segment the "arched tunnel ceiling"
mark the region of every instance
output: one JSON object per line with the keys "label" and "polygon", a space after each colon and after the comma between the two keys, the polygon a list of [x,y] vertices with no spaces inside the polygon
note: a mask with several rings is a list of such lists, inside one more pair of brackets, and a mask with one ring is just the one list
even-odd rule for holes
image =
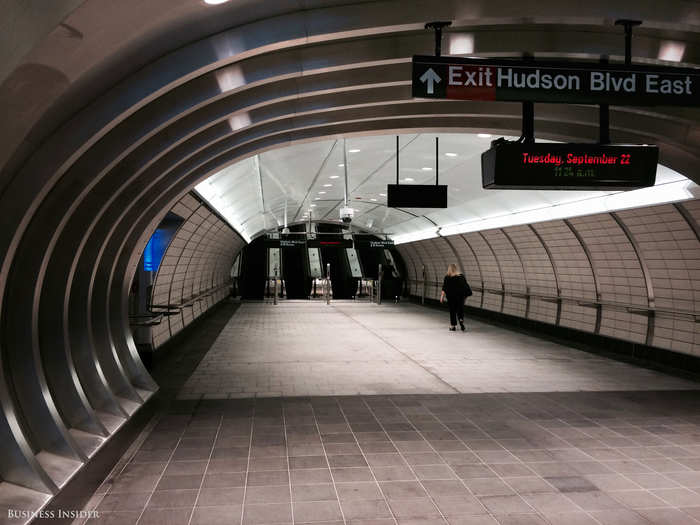
{"label": "arched tunnel ceiling", "polygon": [[700,196],[700,186],[661,164],[658,168],[656,187],[629,192],[580,191],[486,190],[482,188],[480,156],[490,145],[491,135],[470,133],[404,134],[399,136],[399,179],[403,184],[432,184],[435,180],[435,137],[439,137],[439,182],[448,185],[448,209],[399,209],[387,207],[386,185],[396,182],[396,136],[382,135],[334,139],[300,144],[265,152],[230,165],[197,185],[196,190],[248,240],[267,230],[275,229],[284,224],[286,211],[288,223],[306,220],[310,211],[312,219],[338,221],[340,207],[344,205],[344,181],[347,166],[348,203],[355,211],[353,225],[361,229],[390,234],[399,242],[434,236],[437,229],[452,233],[489,228],[497,219],[500,226],[553,218],[616,210],[640,205],[676,201]]}
{"label": "arched tunnel ceiling", "polygon": [[[428,20],[453,20],[445,52],[485,56],[519,56],[527,50],[535,57],[621,60],[623,41],[616,17],[645,20],[635,32],[633,62],[657,63],[672,59],[694,68],[700,61],[700,4],[688,1],[590,0],[585,3],[548,0],[532,3],[509,0],[384,1],[320,0],[234,0],[214,8],[198,0],[56,0],[30,12],[45,18],[35,31],[7,30],[16,18],[18,1],[3,4],[3,50],[0,67],[0,318],[0,477],[6,482],[54,495],[62,485],[61,475],[87,460],[86,449],[73,429],[110,435],[98,411],[126,419],[158,388],[140,360],[129,326],[128,302],[132,280],[146,242],[169,209],[198,183],[236,163],[287,146],[321,147],[328,139],[375,140],[376,135],[451,133],[518,134],[521,124],[520,104],[414,100],[410,91],[410,56],[432,53],[434,39],[422,28]],[[611,107],[611,135],[615,142],[660,144],[661,163],[697,182],[700,178],[700,111],[696,108],[653,108]],[[539,138],[555,140],[594,141],[598,135],[598,108],[591,106],[536,104],[535,127]],[[681,56],[667,57],[661,53],[668,41],[683,44]],[[54,456],[67,460],[69,468],[51,469]]]}

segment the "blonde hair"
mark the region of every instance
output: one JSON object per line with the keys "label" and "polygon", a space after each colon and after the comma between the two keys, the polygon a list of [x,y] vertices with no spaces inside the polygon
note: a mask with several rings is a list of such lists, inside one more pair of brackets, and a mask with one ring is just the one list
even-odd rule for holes
{"label": "blonde hair", "polygon": [[457,265],[453,263],[452,263],[448,265],[447,271],[447,275],[449,276],[453,276],[458,275],[459,271],[458,273]]}

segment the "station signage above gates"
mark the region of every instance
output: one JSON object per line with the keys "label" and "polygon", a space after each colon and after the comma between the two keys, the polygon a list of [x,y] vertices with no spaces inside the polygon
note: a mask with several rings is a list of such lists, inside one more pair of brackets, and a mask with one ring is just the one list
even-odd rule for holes
{"label": "station signage above gates", "polygon": [[265,239],[265,245],[270,248],[291,247],[304,247],[306,244],[306,237],[299,235],[291,236],[293,235],[268,234]]}
{"label": "station signage above gates", "polygon": [[356,237],[355,241],[356,247],[361,248],[394,248],[394,241],[390,239],[363,239],[360,237]]}
{"label": "station signage above gates", "polygon": [[644,106],[700,106],[700,70],[673,67],[571,62],[541,62],[532,60],[463,58],[455,57],[413,56],[412,89],[413,97],[466,100],[507,101],[521,101],[580,104],[602,104]]}

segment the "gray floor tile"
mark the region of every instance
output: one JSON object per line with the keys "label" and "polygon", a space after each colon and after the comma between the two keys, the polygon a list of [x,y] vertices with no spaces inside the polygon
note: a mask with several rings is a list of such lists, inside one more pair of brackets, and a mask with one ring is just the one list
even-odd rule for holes
{"label": "gray floor tile", "polygon": [[[288,484],[290,480],[288,470],[279,470],[277,471],[267,471],[249,472],[248,475],[247,482],[248,486],[258,486],[275,485]],[[294,477],[302,473],[307,473],[311,471],[294,471]]]}
{"label": "gray floor tile", "polygon": [[419,482],[411,481],[391,481],[389,482],[380,482],[379,485],[385,497],[390,500],[395,499],[423,498],[428,495]]}
{"label": "gray floor tile", "polygon": [[178,509],[146,509],[138,521],[139,525],[187,525],[189,521],[191,513],[191,509],[187,508],[180,508]]}
{"label": "gray floor tile", "polygon": [[139,511],[129,511],[127,512],[100,512],[99,517],[92,518],[86,521],[86,525],[135,525],[142,512]]}
{"label": "gray floor tile", "polygon": [[202,482],[203,475],[200,474],[196,475],[167,475],[162,477],[158,483],[155,491],[165,490],[188,489],[199,489]]}
{"label": "gray floor tile", "polygon": [[323,468],[319,469],[308,469],[294,470],[290,472],[291,485],[317,484],[320,483],[328,483],[332,482],[331,474],[329,468]]}
{"label": "gray floor tile", "polygon": [[372,472],[377,481],[406,481],[415,480],[416,478],[412,470],[406,466],[388,466],[386,467],[372,467]]}
{"label": "gray floor tile", "polygon": [[365,520],[381,518],[393,518],[389,508],[384,500],[348,500],[346,501],[341,501],[342,510],[346,519],[352,522],[356,520]]}
{"label": "gray floor tile", "polygon": [[139,511],[143,509],[146,504],[150,494],[149,492],[141,492],[139,493],[111,493],[106,495],[99,504],[97,508],[98,511]]}
{"label": "gray floor tile", "polygon": [[183,489],[179,490],[165,490],[155,491],[148,502],[148,508],[176,508],[185,507],[189,508],[193,507],[197,498],[198,490],[190,489]]}
{"label": "gray floor tile", "polygon": [[340,483],[336,481],[336,487],[339,499],[342,501],[357,500],[378,500],[384,497],[377,483],[373,482],[362,482]]}
{"label": "gray floor tile", "polygon": [[394,516],[398,519],[406,519],[425,518],[432,519],[441,517],[440,513],[430,498],[414,498],[410,499],[399,499],[389,500],[389,505]]}
{"label": "gray floor tile", "polygon": [[[245,485],[246,481],[246,472],[220,473],[208,473],[204,477],[202,486],[206,488],[240,487]],[[251,484],[249,479],[248,483]]]}
{"label": "gray floor tile", "polygon": [[217,506],[195,507],[190,524],[191,525],[237,525],[241,523],[241,517],[242,509],[241,505],[230,505],[226,506]]}
{"label": "gray floor tile", "polygon": [[258,525],[280,523],[292,523],[291,503],[283,504],[265,504],[245,505],[243,511],[243,525]]}
{"label": "gray floor tile", "polygon": [[478,498],[485,507],[493,514],[505,514],[528,513],[534,512],[532,508],[519,496],[515,495],[498,495],[496,496],[478,496]]}
{"label": "gray floor tile", "polygon": [[300,502],[296,501],[293,505],[293,514],[295,522],[305,523],[309,522],[330,521],[342,520],[342,516],[340,507],[337,501],[328,501]]}
{"label": "gray floor tile", "polygon": [[413,470],[419,480],[442,480],[457,479],[457,477],[452,469],[446,465],[421,465],[419,466],[414,466]]}
{"label": "gray floor tile", "polygon": [[359,467],[366,467],[367,463],[363,455],[336,455],[330,456],[329,454],[328,459],[331,468]]}
{"label": "gray floor tile", "polygon": [[245,493],[245,504],[287,503],[291,501],[290,487],[286,485],[260,486],[248,486]]}
{"label": "gray floor tile", "polygon": [[476,497],[467,495],[459,496],[443,496],[434,498],[435,503],[442,514],[448,518],[456,518],[469,515],[479,515],[487,513],[486,509]]}
{"label": "gray floor tile", "polygon": [[292,501],[324,501],[337,500],[338,498],[333,484],[300,485],[292,485]]}
{"label": "gray floor tile", "polygon": [[365,468],[336,468],[332,469],[333,477],[336,483],[347,483],[355,481],[373,481],[372,471],[368,468],[364,467]]}
{"label": "gray floor tile", "polygon": [[243,504],[244,487],[225,487],[223,488],[202,488],[199,494],[196,505],[199,506],[213,506]]}

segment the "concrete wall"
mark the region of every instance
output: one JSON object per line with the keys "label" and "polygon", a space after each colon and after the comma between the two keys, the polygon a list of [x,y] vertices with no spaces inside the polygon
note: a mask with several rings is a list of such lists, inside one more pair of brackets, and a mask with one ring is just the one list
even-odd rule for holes
{"label": "concrete wall", "polygon": [[180,311],[175,315],[164,316],[162,322],[151,329],[152,348],[159,347],[228,295],[231,269],[236,256],[245,243],[242,237],[208,207],[191,194],[187,194],[170,211],[185,219],[169,244],[157,273],[152,290],[151,305],[168,305]]}
{"label": "concrete wall", "polygon": [[407,265],[410,294],[420,296],[424,286],[426,298],[438,299],[443,275],[449,262],[459,262],[475,293],[466,303],[471,306],[688,354],[700,356],[700,246],[700,199],[684,202],[469,233],[407,243],[397,247]]}

